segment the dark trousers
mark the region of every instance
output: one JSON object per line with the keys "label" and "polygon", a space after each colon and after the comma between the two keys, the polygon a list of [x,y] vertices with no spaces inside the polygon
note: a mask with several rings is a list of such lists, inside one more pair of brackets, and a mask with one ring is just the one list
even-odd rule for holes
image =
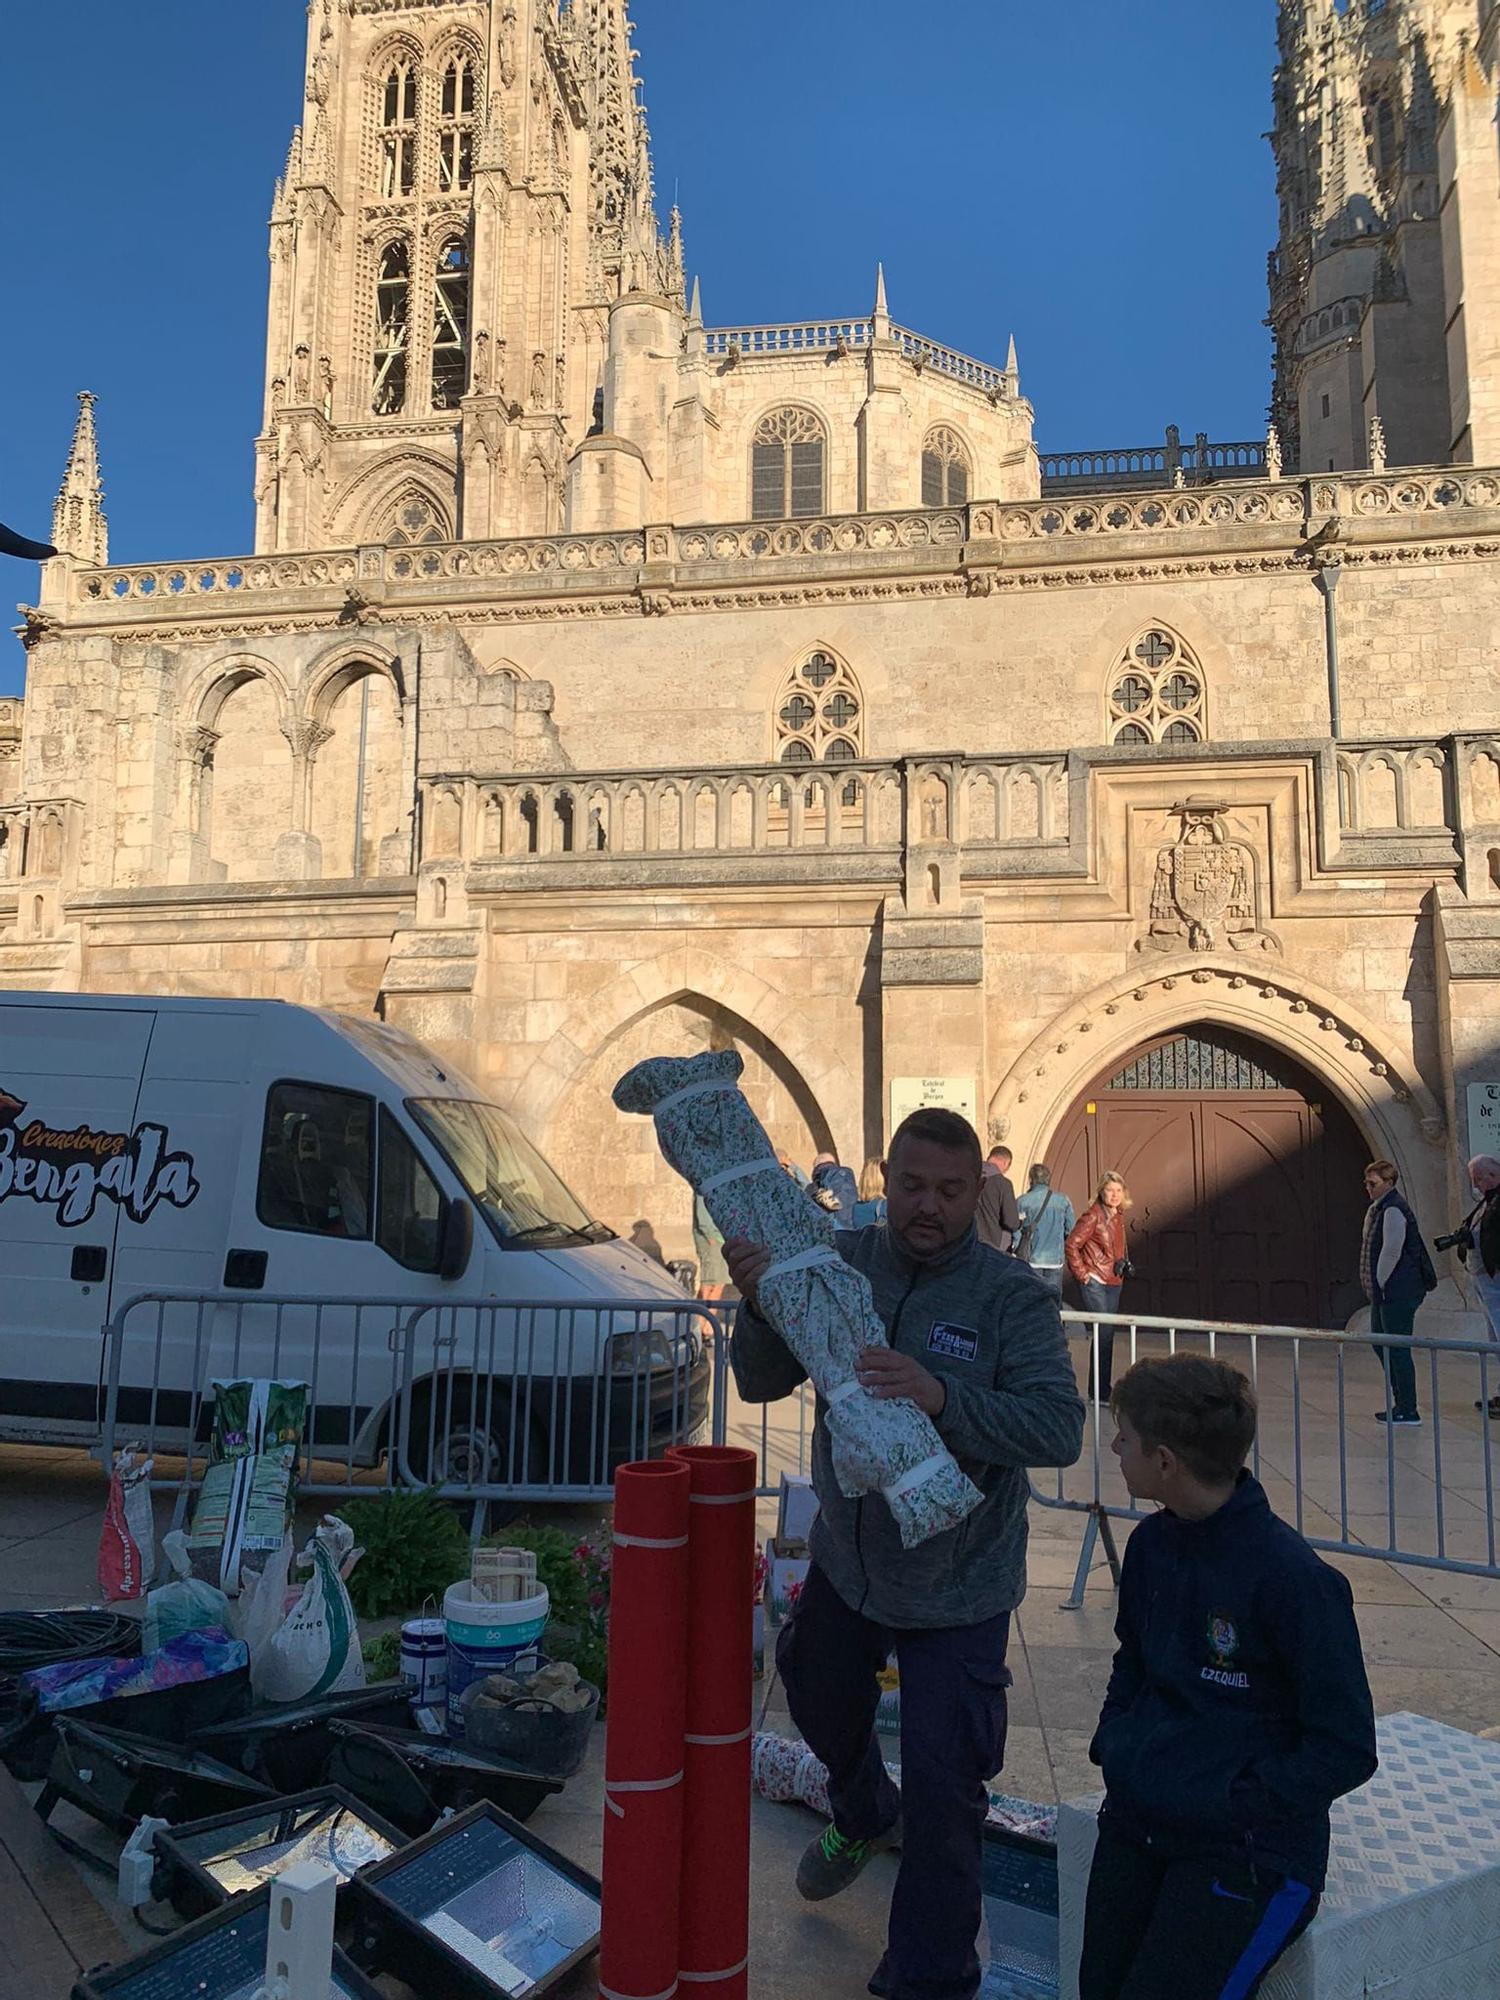
{"label": "dark trousers", "polygon": [[[1407,1345],[1376,1346],[1386,1373],[1392,1410],[1397,1415],[1418,1415],[1415,1362],[1412,1351]],[[1418,1301],[1399,1302],[1388,1300],[1371,1302],[1371,1332],[1400,1336],[1412,1335]]]}
{"label": "dark trousers", "polygon": [[1115,1829],[1106,1813],[1101,1819],[1087,1895],[1084,1942],[1079,1985],[1080,2000],[1251,2000],[1271,1968],[1313,1919],[1320,1899],[1304,1884],[1252,1868],[1248,1859],[1199,1857],[1179,1860],[1160,1856]]}
{"label": "dark trousers", "polygon": [[1063,1267],[1046,1267],[1032,1266],[1035,1275],[1056,1297],[1061,1298],[1063,1286]]}
{"label": "dark trousers", "polygon": [[[1096,1329],[1098,1377],[1097,1394],[1101,1403],[1108,1403],[1112,1386],[1112,1363],[1115,1327],[1100,1323]],[[1118,1313],[1122,1286],[1108,1285],[1101,1280],[1089,1279],[1081,1287],[1085,1311],[1101,1315]],[[1095,1350],[1091,1345],[1088,1395],[1095,1395]]]}
{"label": "dark trousers", "polygon": [[[982,1831],[987,1811],[986,1784],[1003,1763],[1007,1716],[1007,1613],[963,1628],[891,1630],[852,1611],[815,1565],[777,1644],[777,1662],[793,1720],[828,1772],[835,1827],[849,1839],[873,1839],[903,1819],[902,1859],[890,1910],[888,1949],[869,1989],[884,2000],[974,2000],[982,1973],[976,1947],[982,1916]],[[901,1674],[901,1792],[885,1772],[874,1724],[880,1689],[876,1678],[894,1647]]]}

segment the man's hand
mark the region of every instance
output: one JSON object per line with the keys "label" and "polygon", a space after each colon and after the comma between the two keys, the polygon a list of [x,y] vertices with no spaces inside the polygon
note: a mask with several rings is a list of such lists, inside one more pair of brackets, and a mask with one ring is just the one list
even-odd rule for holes
{"label": "man's hand", "polygon": [[732,1282],[743,1299],[753,1310],[757,1310],[757,1284],[773,1260],[768,1247],[742,1238],[735,1238],[725,1242],[723,1246],[725,1261]]}
{"label": "man's hand", "polygon": [[912,1358],[889,1348],[870,1346],[862,1350],[856,1362],[856,1378],[867,1391],[880,1400],[906,1399],[914,1403],[932,1419],[939,1417],[946,1405],[947,1394],[945,1384]]}

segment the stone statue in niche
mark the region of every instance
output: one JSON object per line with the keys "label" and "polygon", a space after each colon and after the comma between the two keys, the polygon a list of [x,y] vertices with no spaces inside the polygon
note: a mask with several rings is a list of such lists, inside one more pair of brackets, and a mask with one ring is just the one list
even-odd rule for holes
{"label": "stone statue in niche", "polygon": [[1255,859],[1249,847],[1231,839],[1224,818],[1229,802],[1194,794],[1170,808],[1181,824],[1178,840],[1158,851],[1151,901],[1149,931],[1135,946],[1138,952],[1213,951],[1225,940],[1235,952],[1256,949],[1280,954],[1280,940],[1259,925]]}
{"label": "stone statue in niche", "polygon": [[534,353],[531,378],[531,406],[535,411],[545,407],[548,391],[546,357],[544,351]]}

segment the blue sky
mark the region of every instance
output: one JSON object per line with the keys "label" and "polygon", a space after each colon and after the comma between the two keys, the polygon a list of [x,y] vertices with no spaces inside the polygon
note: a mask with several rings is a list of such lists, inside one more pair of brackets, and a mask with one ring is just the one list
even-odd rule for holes
{"label": "blue sky", "polygon": [[[1147,443],[1170,422],[1228,439],[1261,435],[1268,392],[1264,270],[1275,227],[1273,173],[1266,143],[1275,24],[1274,0],[1067,0],[976,0],[917,8],[901,0],[634,0],[663,213],[677,192],[710,325],[865,311],[883,258],[895,318],[982,358],[1001,361],[1012,330],[1044,450]],[[113,557],[126,561],[248,552],[252,535],[252,440],[260,415],[268,209],[273,180],[300,109],[304,0],[155,0],[144,10],[112,0],[71,0],[66,12],[16,8],[6,24],[8,176],[0,233],[9,309],[0,320],[0,520],[45,537],[81,388],[96,391]],[[1,640],[0,694],[20,686],[22,654]],[[0,583],[34,596],[35,569],[11,562]]]}

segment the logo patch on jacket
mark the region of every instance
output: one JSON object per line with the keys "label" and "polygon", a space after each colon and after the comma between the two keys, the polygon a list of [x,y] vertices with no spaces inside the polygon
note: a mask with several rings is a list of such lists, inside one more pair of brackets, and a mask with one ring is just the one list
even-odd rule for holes
{"label": "logo patch on jacket", "polygon": [[979,1338],[978,1330],[947,1322],[936,1322],[930,1329],[927,1344],[928,1350],[960,1361],[973,1361],[977,1357]]}
{"label": "logo patch on jacket", "polygon": [[1220,1614],[1210,1614],[1206,1636],[1213,1664],[1201,1669],[1201,1678],[1215,1684],[1238,1689],[1249,1689],[1249,1676],[1232,1665],[1240,1646],[1239,1634],[1232,1620]]}

